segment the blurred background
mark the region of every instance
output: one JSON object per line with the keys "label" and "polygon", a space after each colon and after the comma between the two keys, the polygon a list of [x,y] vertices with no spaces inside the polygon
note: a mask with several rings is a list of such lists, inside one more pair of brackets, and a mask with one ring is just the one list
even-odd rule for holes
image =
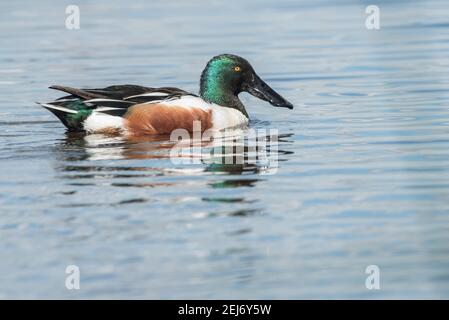
{"label": "blurred background", "polygon": [[[0,298],[157,298],[238,299],[351,298],[362,299],[393,298],[449,298],[449,50],[449,2],[442,0],[412,1],[347,0],[273,1],[43,1],[4,1],[0,17]],[[174,165],[166,156],[172,145],[164,140],[127,141],[119,137],[70,135],[55,117],[34,103],[50,101],[61,95],[46,87],[56,84],[78,87],[99,87],[126,83],[153,86],[174,86],[197,93],[201,71],[212,56],[222,53],[235,53],[249,60],[262,78],[296,106],[294,110],[277,109],[246,94],[241,95],[251,117],[251,129],[279,129],[277,174],[267,175],[263,166],[256,164],[216,166],[205,163],[193,165]],[[80,268],[80,290],[67,290],[65,267],[74,264]],[[368,30],[365,25],[367,5],[377,5],[380,10],[380,30]],[[65,27],[67,5],[78,5],[80,12],[80,30],[70,30]],[[368,265],[377,265],[380,271],[380,290],[368,290],[365,285]]]}

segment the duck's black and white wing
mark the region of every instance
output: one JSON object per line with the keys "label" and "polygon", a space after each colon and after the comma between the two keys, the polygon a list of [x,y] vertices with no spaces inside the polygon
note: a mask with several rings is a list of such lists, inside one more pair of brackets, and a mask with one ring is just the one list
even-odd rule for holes
{"label": "duck's black and white wing", "polygon": [[181,89],[170,87],[153,88],[135,85],[115,85],[104,88],[91,88],[81,89],[58,85],[54,85],[49,88],[57,90],[70,94],[48,103],[38,103],[56,115],[69,130],[79,131],[83,130],[83,115],[93,112],[116,116],[123,116],[133,105],[145,103],[149,104],[164,101],[169,101],[180,98],[184,96],[195,96],[195,95]]}

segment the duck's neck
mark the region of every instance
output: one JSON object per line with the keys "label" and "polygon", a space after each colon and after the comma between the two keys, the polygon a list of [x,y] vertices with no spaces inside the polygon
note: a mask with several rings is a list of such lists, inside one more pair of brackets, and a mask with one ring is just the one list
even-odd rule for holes
{"label": "duck's neck", "polygon": [[200,89],[199,93],[202,98],[207,101],[226,107],[233,108],[238,110],[242,113],[248,118],[248,115],[243,104],[238,97],[236,93],[233,92],[231,88],[228,88],[223,80],[218,75],[207,72],[203,72],[201,76]]}

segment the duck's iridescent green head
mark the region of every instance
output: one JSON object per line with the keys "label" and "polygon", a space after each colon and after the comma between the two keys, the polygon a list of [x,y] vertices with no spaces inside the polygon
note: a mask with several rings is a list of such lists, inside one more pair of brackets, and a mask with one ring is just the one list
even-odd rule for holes
{"label": "duck's iridescent green head", "polygon": [[201,75],[200,90],[200,96],[206,100],[223,106],[236,108],[247,115],[243,105],[238,98],[238,94],[245,91],[260,99],[268,102],[275,107],[284,107],[292,109],[293,105],[268,86],[255,72],[249,62],[239,56],[227,54],[223,54],[213,58],[209,61]]}

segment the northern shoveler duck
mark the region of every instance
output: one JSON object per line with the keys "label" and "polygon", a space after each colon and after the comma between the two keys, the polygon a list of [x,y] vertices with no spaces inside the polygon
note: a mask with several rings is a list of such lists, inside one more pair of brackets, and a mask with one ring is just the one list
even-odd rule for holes
{"label": "northern shoveler duck", "polygon": [[56,85],[49,87],[69,94],[53,102],[40,104],[57,116],[70,131],[84,131],[88,133],[122,133],[128,135],[170,134],[174,129],[185,129],[191,132],[193,128],[193,120],[201,121],[201,132],[208,129],[217,130],[246,125],[248,121],[248,114],[238,96],[241,92],[245,91],[265,101],[276,107],[284,107],[292,109],[293,105],[282,97],[266,84],[256,73],[247,60],[235,55],[223,54],[214,57],[209,61],[201,75],[199,96],[177,88],[168,87],[154,88],[132,85],[115,85],[100,89],[78,89]]}

